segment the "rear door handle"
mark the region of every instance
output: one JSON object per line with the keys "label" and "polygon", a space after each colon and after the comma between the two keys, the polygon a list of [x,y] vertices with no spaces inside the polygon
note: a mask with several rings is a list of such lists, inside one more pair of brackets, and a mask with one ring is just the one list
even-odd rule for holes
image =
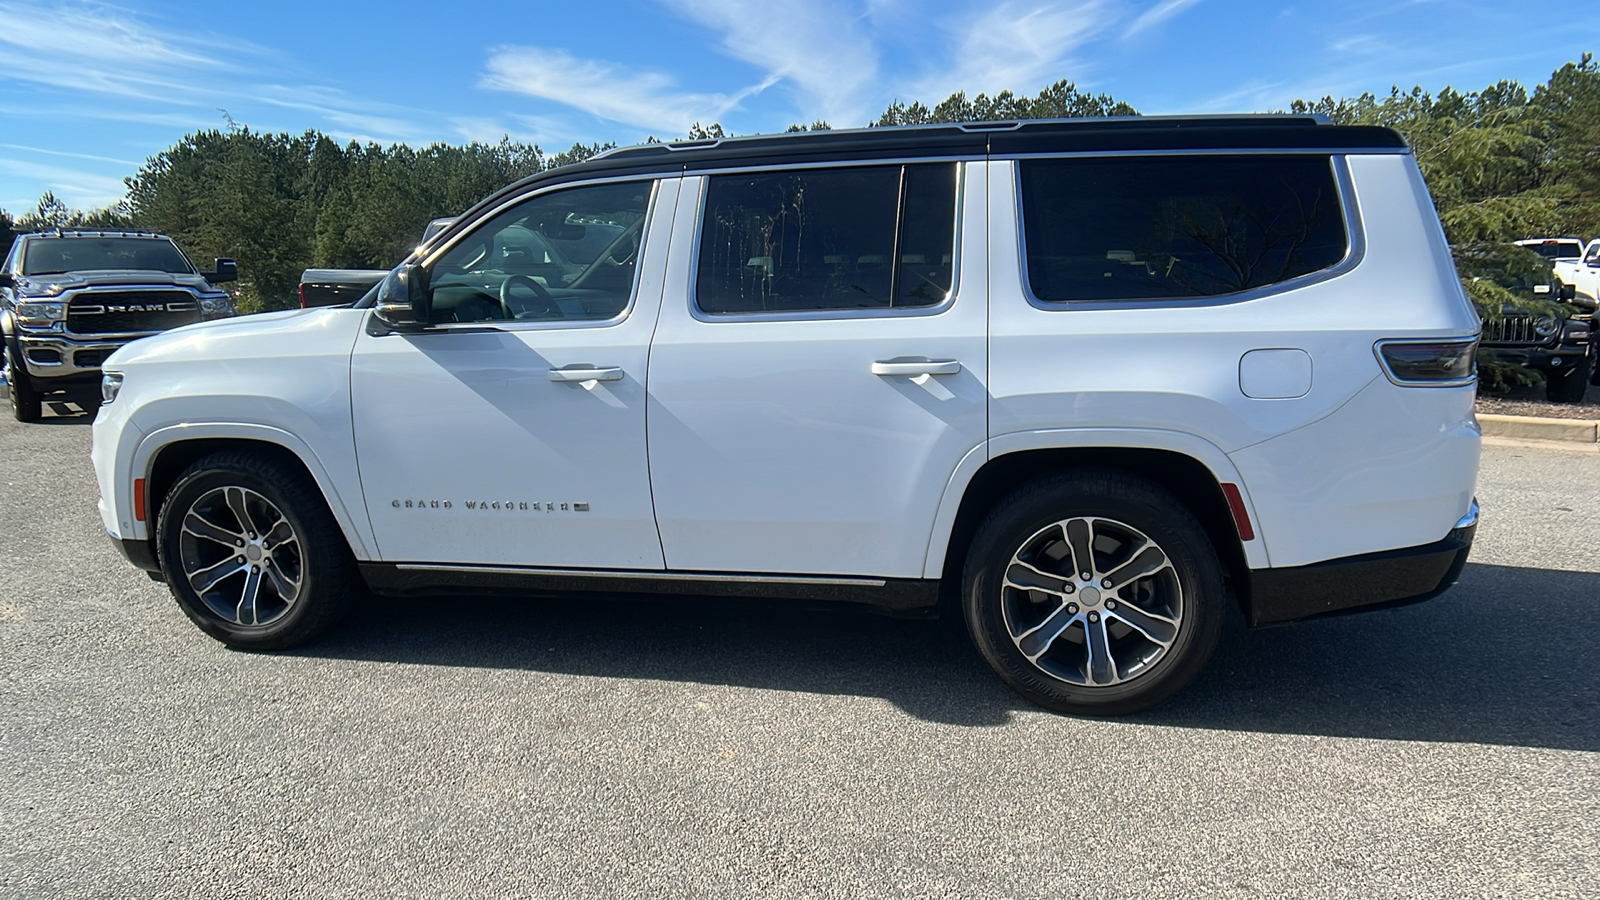
{"label": "rear door handle", "polygon": [[871,370],[873,375],[888,376],[953,375],[962,370],[959,361],[951,359],[932,360],[924,359],[909,359],[897,358],[888,360],[880,360],[872,363]]}
{"label": "rear door handle", "polygon": [[553,368],[549,370],[549,379],[553,382],[617,381],[623,378],[624,373],[622,367],[570,366],[561,368]]}

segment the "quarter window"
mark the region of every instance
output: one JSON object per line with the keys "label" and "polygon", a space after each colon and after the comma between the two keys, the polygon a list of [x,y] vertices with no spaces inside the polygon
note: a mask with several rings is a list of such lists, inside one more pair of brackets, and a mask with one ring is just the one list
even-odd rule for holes
{"label": "quarter window", "polygon": [[1278,283],[1333,267],[1348,254],[1348,237],[1329,158],[1304,156],[1198,157],[1026,160],[1020,163],[1028,281],[1034,296],[1043,301],[1102,301],[1200,298],[1231,294]]}
{"label": "quarter window", "polygon": [[536,196],[504,210],[465,236],[434,263],[429,273],[433,296],[432,319],[437,323],[497,320],[538,321],[606,320],[623,313],[631,297],[652,181],[579,186]]}
{"label": "quarter window", "polygon": [[955,218],[956,163],[900,165],[723,175],[710,177],[699,255],[696,302],[701,311],[714,314],[784,311],[914,308],[942,304],[952,289]]}

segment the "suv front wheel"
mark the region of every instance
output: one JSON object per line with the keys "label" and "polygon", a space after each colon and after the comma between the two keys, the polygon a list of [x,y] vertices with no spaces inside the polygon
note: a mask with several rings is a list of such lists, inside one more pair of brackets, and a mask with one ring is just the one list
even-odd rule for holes
{"label": "suv front wheel", "polygon": [[304,471],[275,455],[230,450],[199,459],[182,474],[165,499],[158,517],[158,558],[162,573],[181,608],[201,631],[235,648],[258,650],[282,649],[308,641],[333,626],[362,591],[353,557],[319,490]]}
{"label": "suv front wheel", "polygon": [[1558,403],[1583,403],[1589,385],[1592,362],[1589,358],[1585,357],[1572,367],[1556,371],[1545,370],[1547,401]]}
{"label": "suv front wheel", "polygon": [[975,536],[966,563],[963,612],[978,650],[1007,683],[1029,700],[1057,711],[1093,715],[1123,714],[1149,707],[1189,684],[1210,657],[1220,634],[1223,600],[1222,570],[1203,528],[1186,507],[1153,483],[1115,471],[1089,471],[1040,479],[1022,486],[992,511]]}

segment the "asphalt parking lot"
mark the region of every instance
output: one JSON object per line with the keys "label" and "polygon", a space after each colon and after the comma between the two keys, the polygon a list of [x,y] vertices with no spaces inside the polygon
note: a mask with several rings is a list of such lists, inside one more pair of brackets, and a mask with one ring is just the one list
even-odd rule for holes
{"label": "asphalt parking lot", "polygon": [[1235,617],[1209,670],[1182,696],[1137,717],[1096,722],[1044,713],[1012,696],[949,626],[838,610],[701,600],[649,601],[594,596],[520,601],[437,600],[372,603],[335,636],[291,654],[229,652],[191,627],[162,588],[123,562],[100,532],[85,419],[61,418],[27,426],[0,420],[0,897],[1594,897],[1600,885],[1600,452],[1593,446],[1487,445],[1479,490],[1485,517],[1462,585],[1427,605],[1251,632]]}

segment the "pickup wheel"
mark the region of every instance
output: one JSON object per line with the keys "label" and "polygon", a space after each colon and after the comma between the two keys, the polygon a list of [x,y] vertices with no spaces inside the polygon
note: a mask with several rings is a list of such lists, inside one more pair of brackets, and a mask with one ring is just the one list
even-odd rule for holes
{"label": "pickup wheel", "polygon": [[184,471],[164,500],[157,520],[158,558],[164,577],[180,607],[203,632],[232,647],[254,650],[278,650],[308,641],[334,625],[363,590],[347,544],[316,485],[298,467],[264,454],[233,451],[204,456]]}
{"label": "pickup wheel", "polygon": [[41,396],[33,387],[26,373],[13,363],[11,353],[6,350],[4,366],[10,390],[10,402],[13,415],[17,422],[35,422],[42,417],[42,403]]}
{"label": "pickup wheel", "polygon": [[1555,371],[1545,370],[1547,401],[1558,403],[1583,403],[1589,384],[1592,361],[1586,357],[1573,367]]}
{"label": "pickup wheel", "polygon": [[1221,567],[1202,526],[1184,505],[1153,483],[1113,471],[1087,471],[1041,479],[1022,486],[998,505],[979,528],[966,559],[963,609],[970,633],[981,655],[1014,690],[1041,706],[1072,714],[1103,715],[1131,713],[1159,702],[1189,683],[1207,662],[1218,640],[1224,608]]}

